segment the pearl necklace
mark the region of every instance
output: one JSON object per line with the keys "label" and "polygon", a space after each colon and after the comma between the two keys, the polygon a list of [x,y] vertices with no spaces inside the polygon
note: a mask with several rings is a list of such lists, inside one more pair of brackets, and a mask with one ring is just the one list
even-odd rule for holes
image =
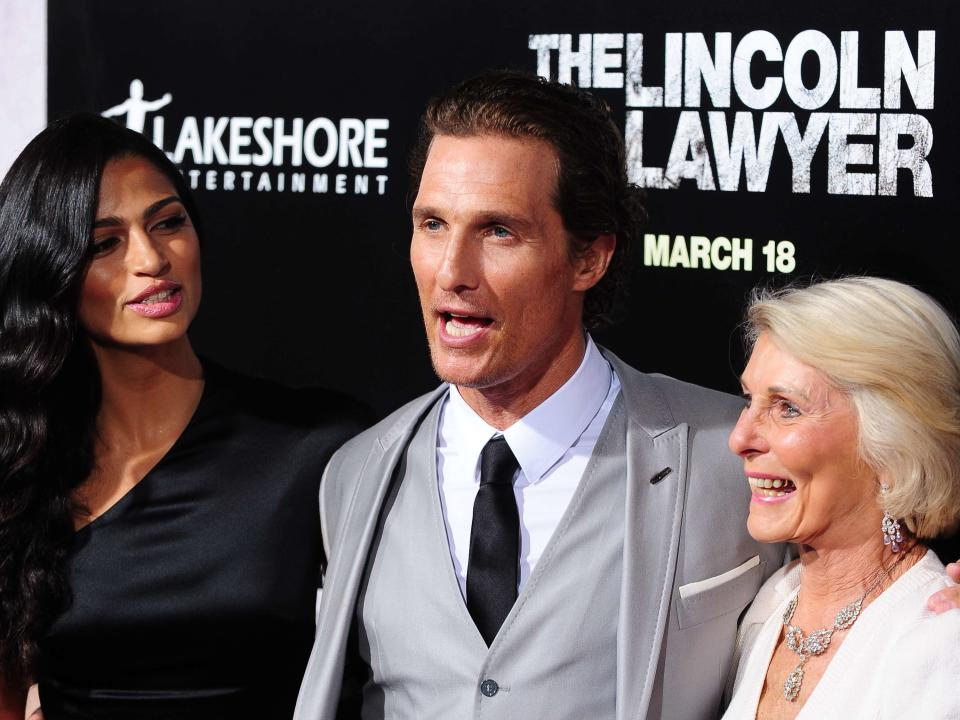
{"label": "pearl necklace", "polygon": [[832,628],[817,629],[805,636],[801,627],[790,624],[798,603],[799,592],[789,603],[783,614],[783,624],[786,628],[786,646],[800,656],[799,664],[786,678],[783,688],[784,699],[792,703],[799,694],[804,676],[804,666],[810,657],[823,654],[828,648],[834,632],[845,630],[851,627],[859,617],[863,603],[868,595],[879,587],[881,583],[908,553],[904,553],[868,587],[861,597],[840,609],[835,617]]}

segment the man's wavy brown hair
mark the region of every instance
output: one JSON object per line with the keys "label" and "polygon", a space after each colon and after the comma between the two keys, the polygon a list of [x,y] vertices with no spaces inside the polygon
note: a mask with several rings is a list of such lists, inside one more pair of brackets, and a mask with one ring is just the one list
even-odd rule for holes
{"label": "man's wavy brown hair", "polygon": [[613,323],[626,295],[629,254],[639,239],[646,216],[643,191],[626,178],[624,141],[606,103],[592,94],[571,86],[512,71],[490,71],[465,81],[430,101],[421,120],[418,140],[410,156],[410,202],[416,197],[432,140],[436,135],[459,137],[498,135],[519,139],[534,138],[548,142],[556,151],[559,167],[554,203],[568,233],[572,258],[586,251],[599,235],[615,234],[616,248],[605,276],[585,294],[583,324],[590,329]]}

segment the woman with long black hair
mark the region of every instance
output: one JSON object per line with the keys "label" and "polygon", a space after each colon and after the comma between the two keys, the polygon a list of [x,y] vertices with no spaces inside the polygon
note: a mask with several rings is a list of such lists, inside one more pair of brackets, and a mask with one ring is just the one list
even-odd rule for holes
{"label": "woman with long black hair", "polygon": [[139,134],[97,116],[78,115],[54,123],[28,145],[0,184],[0,718],[23,716],[25,689],[38,682],[43,718],[257,718],[290,716],[312,641],[317,580],[323,559],[316,503],[321,472],[333,451],[361,427],[364,411],[348,398],[324,391],[293,392],[265,382],[246,379],[197,358],[186,333],[201,297],[199,216],[184,178],[164,153]]}

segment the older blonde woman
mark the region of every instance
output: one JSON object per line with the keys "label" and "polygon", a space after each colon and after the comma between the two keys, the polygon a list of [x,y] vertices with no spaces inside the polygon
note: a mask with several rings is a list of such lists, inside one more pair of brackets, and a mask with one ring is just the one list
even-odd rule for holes
{"label": "older blonde woman", "polygon": [[926,541],[955,529],[960,521],[960,339],[950,319],[933,299],[902,283],[861,276],[757,296],[748,308],[747,333],[753,349],[742,379],[746,406],[729,440],[731,449],[742,457],[752,495],[747,529],[756,540],[798,543],[799,559],[771,576],[741,624],[741,655],[726,718],[960,718],[960,613],[931,614],[927,596],[952,584]]}

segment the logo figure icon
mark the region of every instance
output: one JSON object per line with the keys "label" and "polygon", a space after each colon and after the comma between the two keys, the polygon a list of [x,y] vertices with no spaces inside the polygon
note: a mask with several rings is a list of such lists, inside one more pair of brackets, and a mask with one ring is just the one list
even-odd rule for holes
{"label": "logo figure icon", "polygon": [[157,100],[143,100],[144,89],[142,81],[134,78],[129,85],[130,97],[123,102],[102,112],[101,115],[105,117],[115,117],[126,114],[126,127],[142,133],[144,129],[147,112],[155,111],[169,104],[172,100],[172,94],[166,93]]}

